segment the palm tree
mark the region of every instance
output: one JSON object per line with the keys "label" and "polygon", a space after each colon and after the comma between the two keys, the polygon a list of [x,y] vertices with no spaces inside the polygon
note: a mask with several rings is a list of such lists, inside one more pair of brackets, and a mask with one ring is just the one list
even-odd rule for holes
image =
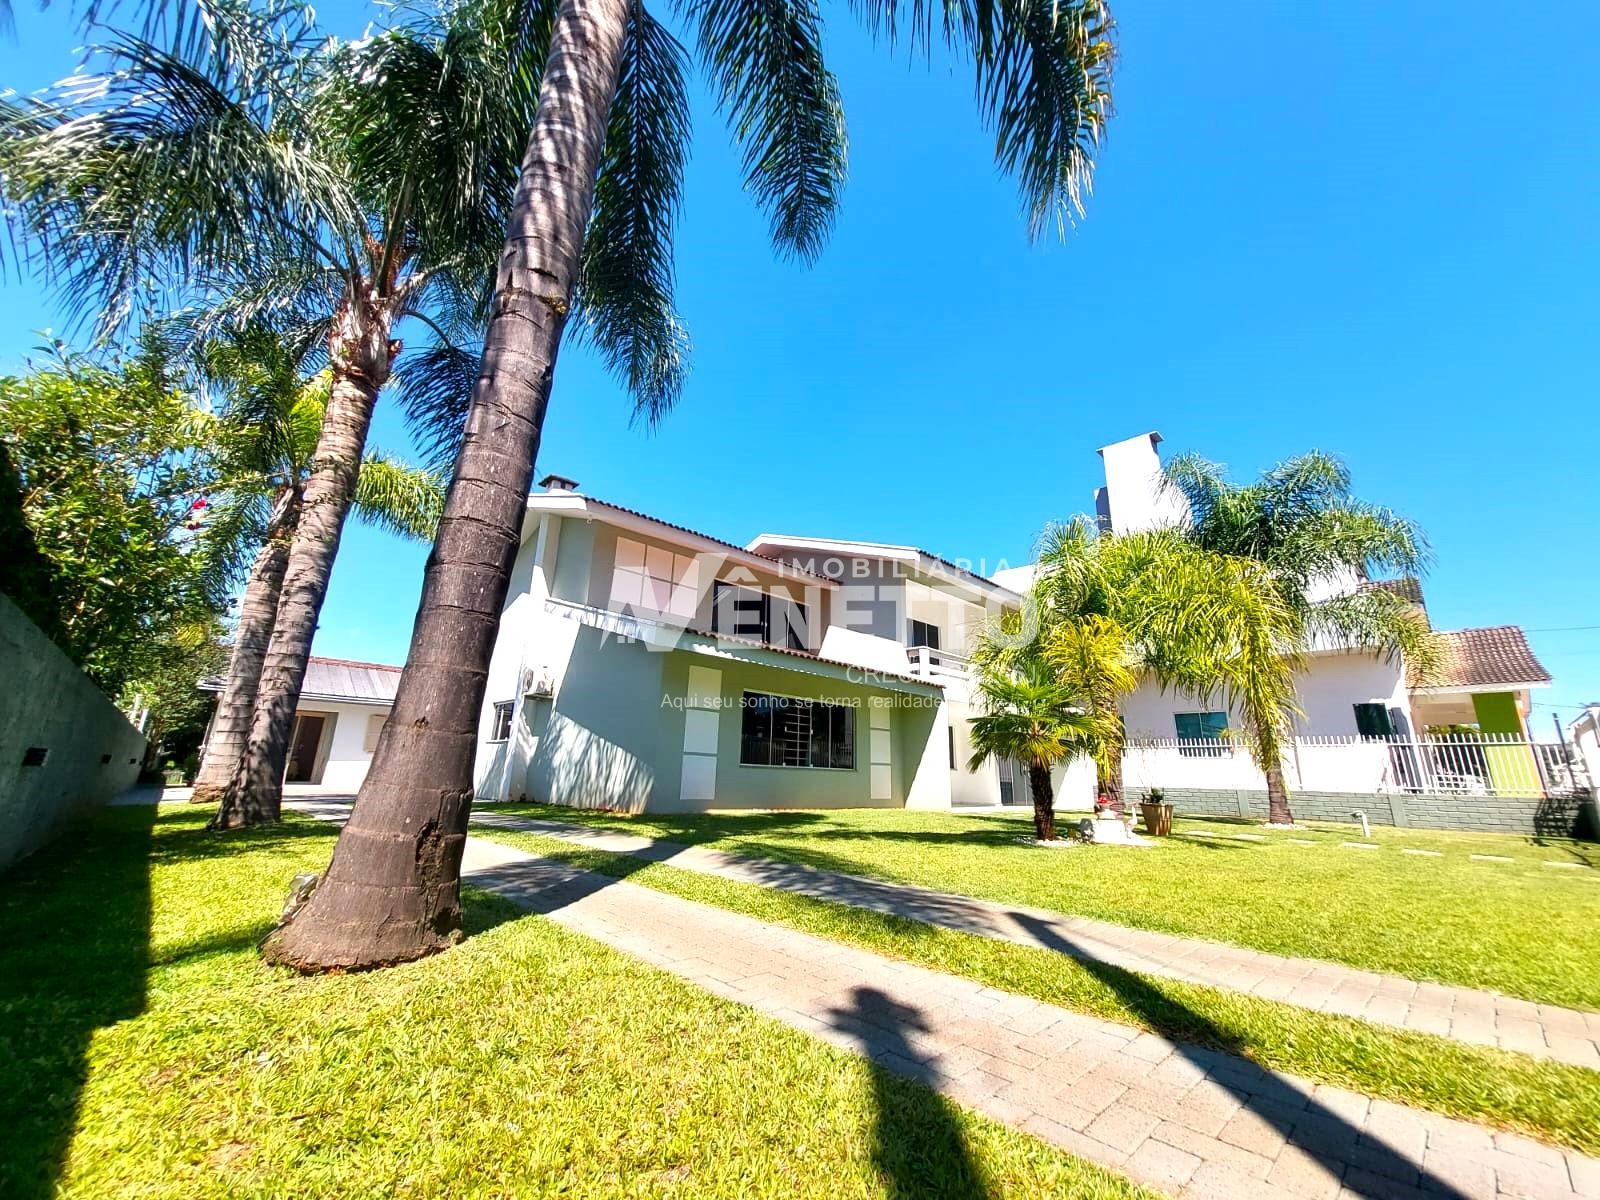
{"label": "palm tree", "polygon": [[1055,841],[1054,802],[1051,772],[1054,767],[1078,757],[1099,755],[1104,741],[1104,722],[1081,706],[1079,695],[1035,658],[1016,670],[991,665],[980,668],[978,679],[982,713],[970,722],[972,753],[968,770],[976,770],[991,756],[1019,760],[1027,769],[1033,809],[1035,834],[1039,841]]}
{"label": "palm tree", "polygon": [[[307,378],[298,371],[299,355],[274,331],[255,324],[218,338],[201,350],[201,374],[221,402],[222,477],[210,498],[205,530],[235,579],[248,546],[259,546],[246,576],[228,670],[195,783],[193,802],[220,804],[214,824],[225,829],[244,822],[236,798],[224,800],[243,754],[257,698],[262,665],[273,630],[283,578],[331,388],[329,371]],[[352,500],[354,514],[376,527],[419,540],[431,537],[443,505],[444,484],[437,475],[371,450],[364,455]]]}
{"label": "palm tree", "polygon": [[[1187,501],[1191,520],[1186,534],[1193,545],[1220,554],[1249,559],[1261,566],[1275,603],[1291,615],[1297,650],[1334,647],[1361,648],[1426,666],[1436,653],[1426,621],[1415,606],[1394,591],[1369,585],[1369,581],[1391,575],[1421,575],[1432,559],[1423,531],[1391,510],[1355,499],[1348,467],[1334,455],[1314,450],[1281,463],[1249,485],[1234,485],[1220,466],[1193,454],[1170,461],[1165,481]],[[1289,729],[1293,698],[1275,684],[1268,688],[1246,686],[1239,692],[1246,727],[1267,782],[1270,823],[1292,824],[1280,749]]]}
{"label": "palm tree", "polygon": [[[639,0],[558,0],[543,62],[540,89],[451,491],[427,572],[405,672],[352,817],[312,900],[264,945],[269,958],[307,970],[383,965],[443,950],[460,935],[459,865],[472,796],[471,772],[486,675],[543,427],[558,351],[574,300],[610,290],[609,272],[584,263],[586,239],[625,229],[619,244],[653,265],[664,290],[671,278],[670,236],[688,130],[683,91],[661,86],[683,53]],[[1031,232],[1069,219],[1083,198],[1109,109],[1112,48],[1109,14],[1102,0],[1001,7],[956,0],[939,10],[881,0],[866,7],[870,24],[887,39],[906,33],[913,48],[941,36],[975,63],[979,108],[996,130],[998,162],[1019,178]],[[845,136],[837,85],[824,63],[815,0],[703,0],[689,10],[701,58],[742,149],[747,188],[767,213],[778,250],[809,262],[820,251],[833,220],[845,172]],[[670,182],[653,205],[624,208],[605,179],[638,175]],[[678,375],[660,375],[659,406],[676,395]],[[655,131],[658,138],[627,138],[629,128]]]}
{"label": "palm tree", "polygon": [[[403,347],[395,327],[413,318],[438,339],[424,353],[459,356],[448,336],[481,315],[518,181],[517,165],[533,114],[550,21],[549,4],[477,0],[450,7],[436,20],[350,44],[320,42],[298,8],[251,9],[240,0],[200,0],[178,9],[165,42],[125,33],[102,49],[113,69],[69,82],[47,101],[0,102],[0,167],[14,223],[80,315],[93,311],[106,331],[120,328],[149,296],[199,303],[204,328],[265,317],[286,330],[330,371],[330,398],[299,506],[248,745],[231,786],[245,821],[275,819],[295,705],[346,512],[352,501],[373,406]],[[638,118],[667,129],[618,126],[607,176],[609,225],[590,236],[580,325],[626,374],[652,415],[660,410],[681,366],[685,340],[649,254],[651,236],[669,222],[681,162],[650,157],[651,144],[673,145],[670,128],[687,110],[669,38],[662,55],[640,57]]]}
{"label": "palm tree", "polygon": [[1204,700],[1221,693],[1250,717],[1251,751],[1270,763],[1294,709],[1293,670],[1298,662],[1295,618],[1279,598],[1264,567],[1250,560],[1211,552],[1191,543],[1178,531],[1161,529],[1116,536],[1100,534],[1088,519],[1080,517],[1048,529],[1040,541],[1039,573],[1027,596],[1026,614],[1010,616],[977,652],[980,662],[1015,668],[1035,659],[1044,664],[1100,724],[1096,746],[1097,790],[1118,805],[1122,800],[1123,704],[1142,676]]}

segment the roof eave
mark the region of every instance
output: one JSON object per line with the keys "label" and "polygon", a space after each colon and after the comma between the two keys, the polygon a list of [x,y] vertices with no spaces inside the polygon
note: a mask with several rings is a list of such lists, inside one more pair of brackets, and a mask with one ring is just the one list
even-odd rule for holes
{"label": "roof eave", "polygon": [[[840,585],[835,581],[736,545],[582,494],[535,493],[529,497],[526,508],[529,514],[544,513],[603,521],[704,552],[717,554],[740,562],[744,565],[814,586],[836,588]],[[524,542],[531,531],[525,522],[523,537]]]}

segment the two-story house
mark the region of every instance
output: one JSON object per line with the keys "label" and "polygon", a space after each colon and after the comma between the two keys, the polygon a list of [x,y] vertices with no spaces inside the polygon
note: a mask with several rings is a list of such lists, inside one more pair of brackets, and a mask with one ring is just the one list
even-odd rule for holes
{"label": "two-story house", "polygon": [[967,680],[959,664],[969,636],[990,610],[1021,599],[1002,586],[915,549],[765,535],[744,548],[580,493],[573,481],[551,475],[531,497],[487,685],[475,782],[478,798],[659,811],[749,807],[948,806],[1000,800],[1001,767],[966,771]]}
{"label": "two-story house", "polygon": [[[996,614],[1020,606],[1034,569],[1024,566],[986,578],[915,547],[767,533],[741,547],[581,493],[571,480],[550,476],[530,499],[488,682],[474,781],[480,800],[532,800],[635,811],[876,806],[937,808],[1027,802],[1020,765],[991,759],[971,769],[968,731],[975,709],[967,658],[975,633]],[[1529,691],[1550,680],[1515,626],[1437,632],[1443,653],[1426,679],[1398,658],[1340,645],[1313,645],[1296,680],[1300,712],[1284,769],[1292,789],[1337,796],[1475,790],[1530,797],[1548,789],[1552,772],[1528,736]],[[1180,789],[1207,803],[1254,803],[1265,784],[1235,733],[1240,723],[1224,704],[1145,681],[1124,701],[1127,787]],[[1107,483],[1094,498],[1102,527],[1114,534],[1188,519],[1181,500],[1160,485],[1159,434],[1144,434],[1101,449]],[[1067,806],[1088,805],[1094,771],[1078,762],[1057,775],[1058,794]],[[1426,618],[1415,580],[1372,583],[1352,578],[1327,581],[1327,588],[1398,587]]]}

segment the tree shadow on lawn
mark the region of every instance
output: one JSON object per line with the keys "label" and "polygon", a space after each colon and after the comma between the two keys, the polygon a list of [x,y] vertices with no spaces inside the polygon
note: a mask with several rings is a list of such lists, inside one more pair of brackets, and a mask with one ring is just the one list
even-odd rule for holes
{"label": "tree shadow on lawn", "polygon": [[1279,1131],[1289,1145],[1318,1160],[1337,1179],[1346,1163],[1350,1168],[1343,1185],[1357,1194],[1378,1198],[1407,1193],[1418,1186],[1444,1200],[1467,1200],[1466,1196],[1447,1181],[1420,1169],[1419,1165],[1306,1093],[1281,1083],[1272,1072],[1244,1057],[1245,1047],[1239,1039],[1214,1022],[1157,990],[1137,975],[1082,953],[1070,939],[1048,924],[1020,913],[1017,920],[1044,945],[1069,955],[1116,994],[1146,1024],[1174,1043],[1176,1053],[1204,1072],[1212,1083],[1227,1090],[1250,1112]]}
{"label": "tree shadow on lawn", "polygon": [[55,1194],[57,1179],[74,1129],[79,1099],[87,1074],[86,1055],[95,1030],[140,1014],[145,1008],[151,913],[149,873],[156,807],[114,806],[73,828],[0,879],[0,1194],[15,1200],[42,1200]]}
{"label": "tree shadow on lawn", "polygon": [[869,1059],[874,1101],[873,1157],[889,1197],[911,1200],[942,1196],[951,1200],[982,1200],[991,1194],[984,1177],[968,1153],[952,1102],[935,1091],[943,1078],[935,1058],[917,1050],[907,1033],[926,1032],[929,1027],[918,1009],[901,1003],[875,988],[861,985],[853,990],[849,1008],[829,1010],[829,1023],[850,1035]]}
{"label": "tree shadow on lawn", "polygon": [[[217,832],[208,830],[198,824],[178,829],[166,828],[149,852],[152,865],[170,865],[246,855],[265,847],[280,846],[289,841],[327,839],[331,845],[338,826],[305,816],[290,816],[279,823]],[[159,822],[194,821],[197,814],[191,809],[160,816]]]}

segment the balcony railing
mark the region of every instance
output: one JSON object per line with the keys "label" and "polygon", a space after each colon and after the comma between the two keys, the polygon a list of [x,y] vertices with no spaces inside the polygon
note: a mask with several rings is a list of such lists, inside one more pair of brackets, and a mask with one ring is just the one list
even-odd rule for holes
{"label": "balcony railing", "polygon": [[965,680],[972,678],[970,664],[965,657],[951,652],[924,646],[907,646],[906,650],[911,675],[923,677],[938,677]]}

